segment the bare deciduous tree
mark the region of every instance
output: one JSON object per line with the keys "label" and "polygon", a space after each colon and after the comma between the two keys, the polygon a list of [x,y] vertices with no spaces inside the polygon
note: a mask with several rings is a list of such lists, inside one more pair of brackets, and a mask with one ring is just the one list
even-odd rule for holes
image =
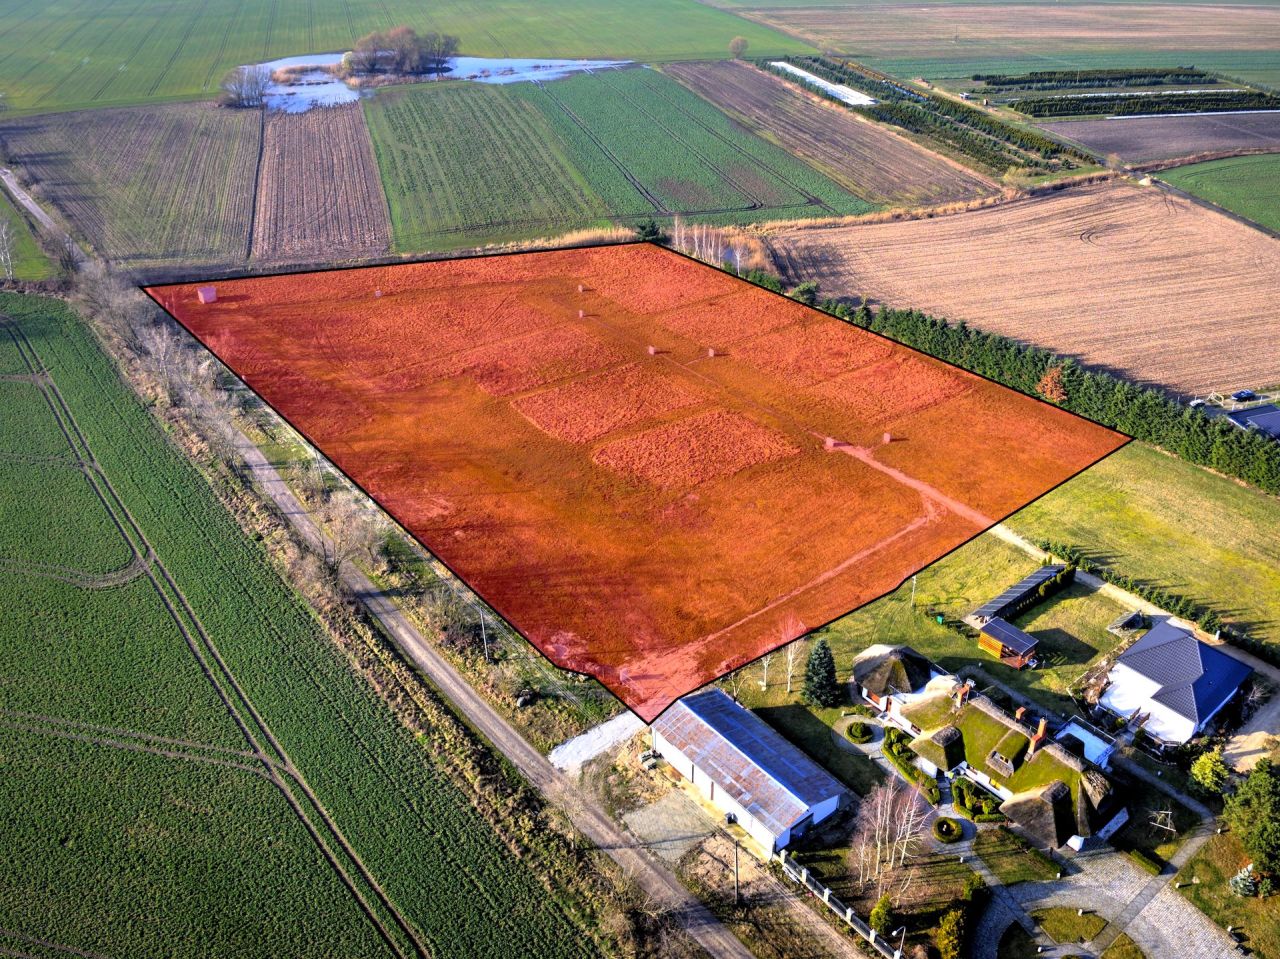
{"label": "bare deciduous tree", "polygon": [[335,582],[339,581],[348,564],[358,559],[372,559],[379,536],[378,530],[371,514],[353,495],[344,492],[333,495],[316,513],[325,533],[323,559],[327,574]]}
{"label": "bare deciduous tree", "polygon": [[859,805],[853,837],[853,870],[858,883],[873,887],[876,899],[887,894],[895,898],[905,892],[915,877],[909,863],[923,843],[931,814],[930,809],[915,789],[908,787],[895,777],[870,791]]}
{"label": "bare deciduous tree", "polygon": [[726,675],[723,681],[730,695],[735,702],[739,702],[742,688],[745,677],[745,671],[740,669]]}
{"label": "bare deciduous tree", "polygon": [[14,279],[13,256],[13,250],[16,243],[16,235],[11,222],[5,220],[0,222],[0,269],[4,274],[4,278],[10,280]]}
{"label": "bare deciduous tree", "polygon": [[793,693],[793,681],[796,666],[800,659],[801,648],[799,642],[791,642],[786,648],[786,658],[787,694]]}
{"label": "bare deciduous tree", "polygon": [[773,657],[773,653],[769,653],[761,657],[759,661],[761,669],[761,674],[760,687],[762,691],[767,691],[769,670]]}
{"label": "bare deciduous tree", "polygon": [[731,55],[736,59],[740,59],[746,51],[748,47],[748,42],[745,37],[737,36],[730,41],[729,48]]}
{"label": "bare deciduous tree", "polygon": [[227,106],[241,108],[252,108],[261,107],[265,101],[265,95],[271,79],[271,72],[267,67],[260,65],[245,65],[234,68],[225,75],[221,83],[222,95],[222,103]]}

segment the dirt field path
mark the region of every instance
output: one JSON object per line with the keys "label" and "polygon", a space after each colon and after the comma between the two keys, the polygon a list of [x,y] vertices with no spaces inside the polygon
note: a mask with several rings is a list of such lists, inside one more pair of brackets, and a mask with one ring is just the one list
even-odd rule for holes
{"label": "dirt field path", "polygon": [[830,227],[782,227],[768,238],[791,281],[818,280],[824,293],[915,309],[1040,346],[1137,380],[1192,395],[1280,383],[1280,353],[1274,349],[1275,317],[1280,311],[1280,245],[1263,233],[1160,189],[1114,181],[933,219]]}
{"label": "dirt field path", "polygon": [[[663,902],[678,918],[690,935],[712,956],[751,959],[751,954],[673,875],[650,856],[497,713],[426,640],[394,602],[360,571],[349,566],[342,575],[345,584],[410,660],[468,721],[532,783],[552,804],[565,809],[574,825],[623,869],[648,894]],[[323,535],[308,513],[261,451],[245,437],[239,436],[239,450],[253,479],[308,544],[321,544]]]}

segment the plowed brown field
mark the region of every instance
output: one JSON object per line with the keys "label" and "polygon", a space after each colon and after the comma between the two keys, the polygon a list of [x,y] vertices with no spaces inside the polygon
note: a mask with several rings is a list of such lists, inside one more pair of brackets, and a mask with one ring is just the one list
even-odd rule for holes
{"label": "plowed brown field", "polygon": [[818,280],[827,294],[859,296],[896,306],[915,308],[1042,346],[1188,395],[1280,383],[1280,351],[1275,350],[1276,317],[1280,312],[1280,244],[1256,230],[1155,188],[1107,183],[936,219],[782,231],[771,238],[778,258],[795,278]]}
{"label": "plowed brown field", "polygon": [[1097,120],[1064,121],[1044,124],[1043,128],[1052,134],[1073,140],[1101,154],[1117,154],[1127,162],[1134,163],[1194,156],[1200,154],[1256,149],[1280,151],[1280,112],[1258,112],[1150,117],[1139,116]]}
{"label": "plowed brown field", "polygon": [[266,114],[253,236],[253,257],[264,260],[357,258],[387,252],[390,242],[390,224],[379,173],[360,104],[350,104],[293,114],[275,111]]}
{"label": "plowed brown field", "polygon": [[740,121],[751,130],[802,157],[855,194],[871,203],[924,205],[966,200],[996,192],[993,183],[920,147],[869,120],[803,92],[782,79],[738,61],[668,64],[662,70]]}
{"label": "plowed brown field", "polygon": [[[226,281],[213,305],[199,305],[193,284],[152,288],[151,294],[558,665],[597,676],[645,719],[652,719],[674,699],[798,635],[896,587],[906,576],[1123,443],[1116,434],[658,247],[629,245]],[[684,322],[715,315],[715,326]]]}

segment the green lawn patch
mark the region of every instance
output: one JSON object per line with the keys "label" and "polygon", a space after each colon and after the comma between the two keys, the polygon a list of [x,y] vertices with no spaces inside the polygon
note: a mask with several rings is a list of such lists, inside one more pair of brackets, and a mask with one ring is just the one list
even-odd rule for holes
{"label": "green lawn patch", "polygon": [[1160,177],[1177,187],[1276,231],[1280,231],[1280,155],[1263,155],[1236,157],[1185,166],[1161,173]]}
{"label": "green lawn patch", "polygon": [[1102,954],[1100,959],[1146,959],[1145,953],[1126,934],[1121,933]]}
{"label": "green lawn patch", "polygon": [[1177,875],[1177,881],[1182,884],[1179,891],[1221,927],[1232,926],[1249,953],[1264,959],[1278,959],[1280,955],[1280,899],[1274,896],[1266,899],[1237,897],[1228,887],[1228,880],[1250,860],[1235,837],[1229,833],[1212,836]]}
{"label": "green lawn patch", "polygon": [[1059,868],[1040,852],[1029,847],[1017,836],[1004,828],[989,828],[980,830],[974,842],[974,850],[1005,885],[1030,881],[1046,881],[1056,878]]}
{"label": "green lawn patch", "polygon": [[1075,908],[1063,907],[1052,907],[1034,911],[1030,914],[1049,937],[1059,944],[1073,944],[1089,942],[1100,933],[1106,924],[1106,920],[1096,914],[1087,912],[1080,916]]}
{"label": "green lawn patch", "polygon": [[[13,278],[20,280],[39,280],[51,277],[55,274],[54,264],[41,250],[32,227],[14,203],[5,189],[0,186],[0,221],[9,223],[14,235],[13,260]],[[4,278],[4,271],[0,268],[0,278]]]}
{"label": "green lawn patch", "polygon": [[799,704],[756,708],[758,715],[858,795],[865,795],[885,778],[878,766],[863,754],[842,748],[834,742],[831,724],[840,717],[840,709],[818,709]]}
{"label": "green lawn patch", "polygon": [[1280,643],[1280,538],[1273,534],[1280,525],[1280,500],[1134,442],[1013,516],[1007,524],[1026,537],[1071,543],[1123,573],[1195,599],[1259,640]]}

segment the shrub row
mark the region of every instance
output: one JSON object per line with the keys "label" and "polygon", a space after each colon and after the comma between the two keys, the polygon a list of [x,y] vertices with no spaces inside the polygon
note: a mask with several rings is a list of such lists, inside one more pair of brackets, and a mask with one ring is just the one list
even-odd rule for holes
{"label": "shrub row", "polygon": [[1254,91],[1223,90],[1202,92],[1141,95],[1032,97],[1012,100],[1009,105],[1020,112],[1037,118],[1078,116],[1099,114],[1124,115],[1207,112],[1213,111],[1264,110],[1280,110],[1280,97]]}
{"label": "shrub row", "polygon": [[909,748],[910,737],[895,727],[886,726],[882,751],[899,772],[909,781],[917,785],[924,796],[930,803],[936,806],[941,800],[940,789],[935,779],[927,775],[915,763],[915,755]]}
{"label": "shrub row", "polygon": [[1217,78],[1193,67],[1174,67],[1166,69],[1118,69],[1033,71],[1020,75],[974,74],[971,79],[991,87],[1043,88],[1151,86],[1169,83],[1192,83],[1208,85],[1218,82]]}
{"label": "shrub row", "polygon": [[[1092,163],[1092,157],[1042,134],[1011,125],[983,111],[935,94],[924,94],[888,80],[874,76],[851,63],[827,57],[791,56],[786,61],[830,82],[848,85],[880,100],[877,104],[853,109],[873,119],[932,137],[990,167],[1004,169],[1013,166],[1042,166],[1044,161],[1057,160],[1071,166],[1073,161]],[[765,63],[762,67],[795,82],[795,77]]]}

